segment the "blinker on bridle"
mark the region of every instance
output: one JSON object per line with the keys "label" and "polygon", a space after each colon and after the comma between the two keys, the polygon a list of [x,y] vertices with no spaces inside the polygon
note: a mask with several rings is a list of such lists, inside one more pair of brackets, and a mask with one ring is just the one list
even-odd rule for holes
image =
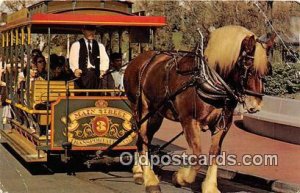
{"label": "blinker on bridle", "polygon": [[[251,73],[251,69],[252,71],[254,67],[253,64],[254,66],[253,60],[254,62],[254,56],[249,55],[245,52],[247,51],[243,51],[239,60],[239,65],[238,63],[239,69],[241,69],[243,72],[241,77],[240,84],[241,88],[237,94],[238,96],[238,100],[240,103],[244,103],[244,95],[248,95],[257,97],[261,97],[265,95],[264,94],[252,91],[245,88],[248,81],[248,78]],[[263,42],[260,40],[255,40],[258,42],[262,44]],[[251,64],[249,65],[247,65],[249,61],[250,59]]]}

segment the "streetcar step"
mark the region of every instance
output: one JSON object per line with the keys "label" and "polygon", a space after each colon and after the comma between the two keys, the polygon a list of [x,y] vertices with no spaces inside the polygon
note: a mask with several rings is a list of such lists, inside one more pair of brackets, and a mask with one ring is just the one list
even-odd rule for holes
{"label": "streetcar step", "polygon": [[47,160],[47,154],[42,151],[40,151],[36,150],[36,146],[29,141],[23,136],[19,134],[16,130],[12,129],[11,132],[7,132],[3,130],[0,130],[1,136],[5,138],[7,143],[27,162],[46,162]]}

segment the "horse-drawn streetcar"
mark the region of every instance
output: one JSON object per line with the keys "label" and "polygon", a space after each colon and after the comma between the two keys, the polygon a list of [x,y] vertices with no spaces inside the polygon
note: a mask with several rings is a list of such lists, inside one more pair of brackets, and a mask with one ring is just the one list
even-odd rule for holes
{"label": "horse-drawn streetcar", "polygon": [[[1,134],[6,138],[8,143],[28,162],[36,162],[47,161],[47,156],[56,153],[61,155],[66,148],[73,151],[88,152],[105,149],[123,135],[127,131],[132,129],[133,122],[132,113],[128,105],[127,98],[122,94],[123,90],[111,89],[94,90],[90,89],[79,89],[74,86],[74,81],[70,80],[64,81],[50,80],[50,55],[54,52],[56,43],[52,42],[53,37],[65,38],[65,46],[67,50],[66,57],[68,57],[68,50],[70,45],[69,36],[78,37],[81,32],[82,26],[96,26],[98,41],[104,44],[109,55],[115,52],[124,54],[123,60],[128,61],[143,50],[145,43],[150,49],[154,49],[155,29],[165,25],[165,18],[157,16],[141,16],[132,12],[132,3],[128,1],[42,1],[27,8],[8,15],[6,24],[0,28],[2,44],[1,48],[3,74],[6,87],[1,88],[6,91],[6,105],[12,115],[10,123],[13,129],[9,132],[2,130]],[[32,50],[36,49],[32,43],[36,34],[45,38],[48,50],[44,51],[48,57],[47,76],[43,80],[29,77],[31,72]],[[113,149],[125,151],[135,150],[136,133],[133,133]],[[102,96],[88,96],[97,93]],[[22,80],[20,80],[21,73],[25,75]],[[76,95],[81,92],[80,96]]]}

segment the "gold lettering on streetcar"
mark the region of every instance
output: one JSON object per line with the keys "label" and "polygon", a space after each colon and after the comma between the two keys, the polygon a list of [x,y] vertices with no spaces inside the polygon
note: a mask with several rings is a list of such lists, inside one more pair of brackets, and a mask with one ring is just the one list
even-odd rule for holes
{"label": "gold lettering on streetcar", "polygon": [[[78,146],[87,146],[91,145],[102,144],[109,145],[113,143],[120,137],[124,135],[126,131],[130,130],[132,125],[131,123],[132,115],[128,112],[124,110],[112,107],[108,107],[108,101],[100,100],[95,103],[96,107],[92,107],[79,109],[69,114],[69,121],[70,121],[68,129],[69,133],[69,138],[73,145]],[[130,144],[135,138],[137,134],[133,133],[123,141],[119,146],[126,145]],[[62,117],[61,120],[66,125],[66,117]]]}

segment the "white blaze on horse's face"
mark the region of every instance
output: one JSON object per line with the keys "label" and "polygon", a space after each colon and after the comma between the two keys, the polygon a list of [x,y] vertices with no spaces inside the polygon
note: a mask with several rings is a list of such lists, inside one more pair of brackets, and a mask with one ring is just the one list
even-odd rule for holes
{"label": "white blaze on horse's face", "polygon": [[262,100],[262,98],[253,96],[250,96],[246,95],[244,101],[244,109],[249,113],[255,113],[261,110]]}
{"label": "white blaze on horse's face", "polygon": [[[262,79],[263,76],[258,73],[259,72],[252,71],[250,70],[248,74],[246,85],[245,84],[246,88],[245,89],[249,90],[255,93],[262,94],[263,94],[264,90],[264,87]],[[262,96],[257,96],[247,95],[246,93],[244,100],[244,107],[247,112],[252,113],[258,112],[261,108],[262,102]]]}

